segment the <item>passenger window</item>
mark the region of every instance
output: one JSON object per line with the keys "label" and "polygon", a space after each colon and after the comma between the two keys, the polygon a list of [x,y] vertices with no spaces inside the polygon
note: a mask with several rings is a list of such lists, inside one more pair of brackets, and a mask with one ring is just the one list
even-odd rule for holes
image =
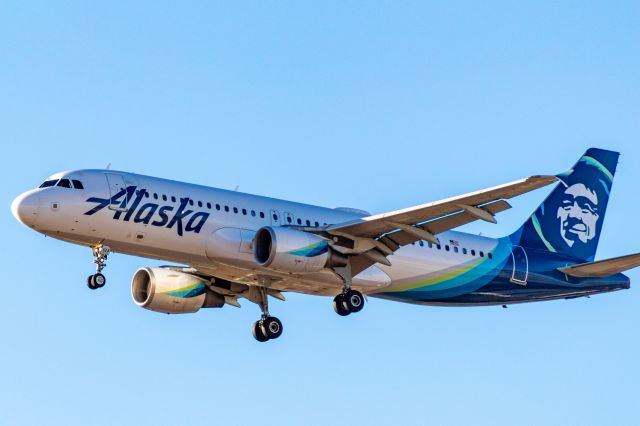
{"label": "passenger window", "polygon": [[467,250],[468,249],[464,248],[463,247],[462,252],[465,256],[467,254]]}
{"label": "passenger window", "polygon": [[490,259],[494,258],[493,257],[492,253],[487,253],[487,257]]}
{"label": "passenger window", "polygon": [[319,223],[316,221],[314,222],[315,226],[315,227],[319,227]]}
{"label": "passenger window", "polygon": [[203,205],[202,201],[198,201],[198,207],[202,208],[203,206]]}
{"label": "passenger window", "polygon": [[421,240],[420,239],[419,244],[422,248],[424,246],[424,242]]}
{"label": "passenger window", "polygon": [[71,185],[69,179],[62,179],[58,182],[57,186],[63,187],[66,188],[71,188]]}
{"label": "passenger window", "polygon": [[430,241],[428,244],[428,248],[432,248],[433,246],[433,245]]}
{"label": "passenger window", "polygon": [[273,219],[274,221],[278,221],[278,216],[275,214],[273,214]]}
{"label": "passenger window", "polygon": [[149,198],[149,194],[146,190],[144,193],[145,198]]}
{"label": "passenger window", "polygon": [[436,246],[438,250],[441,250],[441,245],[439,244]]}
{"label": "passenger window", "polygon": [[289,216],[287,216],[287,221],[288,223],[292,223],[292,218]]}
{"label": "passenger window", "polygon": [[212,207],[211,203],[209,202],[206,203],[207,209],[211,209]]}
{"label": "passenger window", "polygon": [[229,208],[226,204],[224,207],[225,212],[229,212]]}
{"label": "passenger window", "polygon": [[264,218],[265,217],[264,212],[260,212],[260,218]]}
{"label": "passenger window", "polygon": [[459,252],[459,248],[454,246],[454,252],[457,253]]}
{"label": "passenger window", "polygon": [[218,212],[221,208],[222,207],[218,204],[215,205],[217,211],[218,209]]}
{"label": "passenger window", "polygon": [[311,226],[311,224],[310,220],[306,220],[306,226]]}
{"label": "passenger window", "polygon": [[256,216],[256,214],[255,210],[251,210],[251,216],[254,217]]}
{"label": "passenger window", "polygon": [[297,220],[298,225],[301,225],[302,223],[301,219],[299,217]]}
{"label": "passenger window", "polygon": [[236,215],[238,212],[238,208],[237,207],[233,207],[233,211]]}
{"label": "passenger window", "polygon": [[153,198],[157,200],[158,199],[158,195],[159,194],[155,193],[153,194]]}
{"label": "passenger window", "polygon": [[162,200],[166,202],[167,201],[167,197],[164,193],[162,196]]}
{"label": "passenger window", "polygon": [[176,200],[175,196],[171,196],[171,201],[175,203],[176,201]]}
{"label": "passenger window", "polygon": [[247,210],[243,208],[242,210],[242,214],[245,215],[247,214]]}
{"label": "passenger window", "polygon": [[474,249],[471,250],[471,255],[474,256],[476,255],[476,253]]}
{"label": "passenger window", "polygon": [[449,245],[445,245],[445,249],[446,251],[450,251],[450,249]]}
{"label": "passenger window", "polygon": [[193,206],[194,205],[194,201],[191,199],[190,198],[188,202],[190,206]]}
{"label": "passenger window", "polygon": [[84,189],[82,182],[78,180],[72,180],[73,185],[75,189]]}
{"label": "passenger window", "polygon": [[479,252],[480,257],[484,257],[484,252],[482,251]]}

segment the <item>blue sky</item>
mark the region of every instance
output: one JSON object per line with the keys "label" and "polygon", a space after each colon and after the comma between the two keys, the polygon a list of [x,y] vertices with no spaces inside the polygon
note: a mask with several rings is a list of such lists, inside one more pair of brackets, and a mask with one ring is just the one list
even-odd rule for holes
{"label": "blue sky", "polygon": [[[380,213],[542,173],[558,173],[569,168],[589,145],[622,151],[597,258],[640,252],[636,215],[640,154],[640,6],[638,2],[354,2],[104,2],[6,2],[0,7],[0,138],[3,148],[2,177],[3,305],[0,311],[0,424],[370,424],[635,424],[640,378],[639,357],[640,296],[637,289],[589,298],[500,308],[434,308],[372,300],[360,314],[341,319],[331,309],[331,299],[290,294],[286,303],[274,302],[270,310],[284,322],[285,332],[280,340],[260,345],[250,336],[250,326],[260,313],[252,303],[185,316],[167,316],[140,309],[130,300],[129,281],[136,268],[160,263],[116,254],[107,262],[108,286],[96,293],[87,289],[84,280],[93,268],[90,250],[45,238],[16,222],[8,210],[11,200],[55,171],[113,164],[113,168],[328,206],[350,206]],[[466,231],[501,237],[518,227],[547,193],[543,190],[512,201],[515,208],[500,215],[498,225],[472,224]],[[631,271],[632,284],[640,282],[640,271]]]}

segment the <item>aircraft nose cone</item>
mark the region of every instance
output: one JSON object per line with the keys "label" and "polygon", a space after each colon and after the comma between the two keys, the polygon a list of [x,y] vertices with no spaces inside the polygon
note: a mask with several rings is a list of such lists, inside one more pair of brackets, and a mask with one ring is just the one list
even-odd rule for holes
{"label": "aircraft nose cone", "polygon": [[15,198],[11,206],[12,213],[17,220],[28,226],[33,226],[37,219],[39,204],[39,194],[31,191],[22,194]]}

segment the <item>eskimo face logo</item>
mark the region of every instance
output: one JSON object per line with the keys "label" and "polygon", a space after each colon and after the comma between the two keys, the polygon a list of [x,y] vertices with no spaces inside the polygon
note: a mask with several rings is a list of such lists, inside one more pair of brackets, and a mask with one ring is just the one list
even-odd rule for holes
{"label": "eskimo face logo", "polygon": [[210,215],[205,212],[196,212],[187,208],[191,204],[189,198],[181,198],[177,209],[170,205],[161,206],[152,202],[140,205],[147,192],[145,188],[136,191],[136,186],[129,186],[127,190],[123,189],[110,198],[90,197],[86,201],[97,205],[83,214],[92,215],[111,205],[117,206],[118,210],[114,211],[113,219],[146,224],[158,227],[164,227],[168,229],[175,229],[180,237],[185,232],[199,233]]}
{"label": "eskimo face logo", "polygon": [[597,236],[597,223],[599,218],[598,207],[598,197],[596,192],[590,189],[582,183],[577,183],[567,187],[563,194],[562,199],[557,211],[557,218],[559,219],[560,235],[570,248],[578,241],[585,244]]}

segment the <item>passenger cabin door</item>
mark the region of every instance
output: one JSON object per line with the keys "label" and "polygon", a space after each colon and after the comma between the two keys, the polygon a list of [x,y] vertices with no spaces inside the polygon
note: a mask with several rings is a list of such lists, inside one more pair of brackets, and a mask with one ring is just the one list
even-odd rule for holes
{"label": "passenger cabin door", "polygon": [[513,267],[512,276],[510,280],[513,283],[521,285],[526,285],[528,276],[528,258],[526,252],[524,248],[520,246],[514,246],[513,250],[511,254],[513,263]]}
{"label": "passenger cabin door", "polygon": [[[128,211],[128,203],[129,201],[127,191],[127,186],[123,175],[115,173],[105,173],[105,174],[109,189],[109,197],[114,201],[120,201],[118,204],[111,204],[107,207],[112,210],[123,211]],[[121,195],[115,200],[114,200],[114,196],[119,194]],[[123,191],[125,193],[120,194]]]}

